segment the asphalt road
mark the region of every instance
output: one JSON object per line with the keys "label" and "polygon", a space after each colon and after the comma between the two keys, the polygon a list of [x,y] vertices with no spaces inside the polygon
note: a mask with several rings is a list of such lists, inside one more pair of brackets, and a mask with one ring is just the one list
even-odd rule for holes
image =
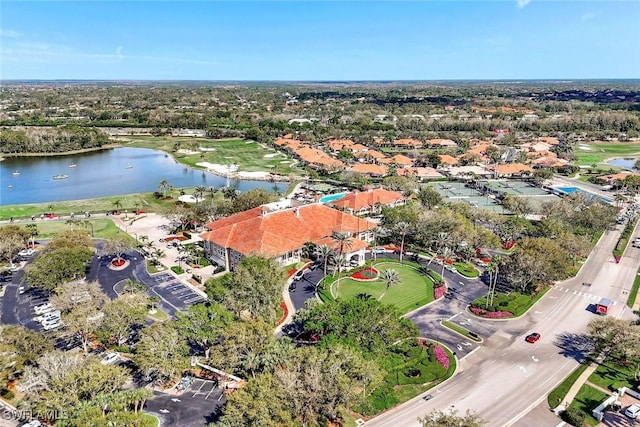
{"label": "asphalt road", "polygon": [[[418,426],[417,418],[435,409],[454,408],[463,413],[467,410],[475,411],[492,426],[530,425],[543,426],[556,426],[560,421],[554,417],[543,416],[547,394],[571,372],[589,349],[585,336],[586,324],[597,316],[589,309],[601,297],[607,297],[615,301],[608,314],[615,317],[634,318],[631,310],[624,305],[640,262],[640,249],[629,248],[620,264],[615,264],[611,252],[616,243],[620,230],[604,235],[576,278],[560,283],[536,304],[527,315],[515,320],[495,321],[473,318],[470,328],[486,338],[478,350],[460,360],[460,372],[438,388],[429,392],[435,396],[430,402],[416,398],[367,422],[366,426]],[[535,344],[525,342],[524,337],[534,331],[540,333],[542,338]],[[426,309],[424,314],[418,314],[418,319],[430,319],[434,316]],[[433,320],[427,320],[425,325],[433,325]],[[592,283],[590,287],[583,286],[583,282]]]}

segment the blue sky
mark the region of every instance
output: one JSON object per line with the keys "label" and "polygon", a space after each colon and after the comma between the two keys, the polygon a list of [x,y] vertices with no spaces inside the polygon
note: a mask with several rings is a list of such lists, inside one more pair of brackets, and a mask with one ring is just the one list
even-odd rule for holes
{"label": "blue sky", "polygon": [[82,2],[56,1],[4,1],[0,3],[0,79],[114,79],[157,80],[388,80],[640,78],[640,1],[586,1],[526,0],[461,1],[456,0],[407,2],[279,1],[199,1],[139,1]]}

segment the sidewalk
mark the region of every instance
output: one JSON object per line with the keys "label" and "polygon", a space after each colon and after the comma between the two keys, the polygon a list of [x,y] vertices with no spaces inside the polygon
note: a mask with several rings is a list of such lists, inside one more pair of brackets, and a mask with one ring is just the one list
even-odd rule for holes
{"label": "sidewalk", "polygon": [[564,403],[562,403],[554,409],[554,412],[557,416],[562,411],[566,410],[578,393],[581,387],[586,383],[588,379],[591,375],[597,368],[600,365],[597,361],[592,362],[578,378],[569,390],[567,394],[564,399]]}

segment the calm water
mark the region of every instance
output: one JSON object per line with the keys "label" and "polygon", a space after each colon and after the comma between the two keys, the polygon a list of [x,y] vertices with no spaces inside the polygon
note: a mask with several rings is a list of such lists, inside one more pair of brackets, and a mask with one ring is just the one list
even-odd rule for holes
{"label": "calm water", "polygon": [[[225,178],[183,166],[170,157],[166,157],[164,152],[150,149],[125,147],[70,156],[8,158],[0,163],[0,205],[22,204],[93,198],[123,194],[156,191],[160,182],[165,179],[176,188],[201,186],[212,187],[223,187],[228,184]],[[241,192],[260,187],[273,191],[284,191],[288,184],[259,181],[231,180],[230,185]],[[52,176],[61,174],[68,175],[68,179],[54,180]],[[12,175],[16,170],[20,175]],[[73,163],[77,167],[69,168]]]}
{"label": "calm water", "polygon": [[624,169],[630,170],[634,170],[635,171],[634,167],[637,160],[638,159],[634,159],[616,158],[608,161],[607,164],[614,166],[620,167]]}

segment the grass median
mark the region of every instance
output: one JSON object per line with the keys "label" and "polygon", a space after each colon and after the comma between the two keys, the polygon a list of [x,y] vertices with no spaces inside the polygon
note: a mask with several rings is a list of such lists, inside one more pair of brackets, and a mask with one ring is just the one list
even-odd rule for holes
{"label": "grass median", "polygon": [[476,335],[478,334],[472,334],[476,336],[471,336],[472,332],[461,326],[452,322],[444,320],[446,321],[441,321],[441,325],[456,332],[461,335],[473,341],[479,343],[483,340]]}

